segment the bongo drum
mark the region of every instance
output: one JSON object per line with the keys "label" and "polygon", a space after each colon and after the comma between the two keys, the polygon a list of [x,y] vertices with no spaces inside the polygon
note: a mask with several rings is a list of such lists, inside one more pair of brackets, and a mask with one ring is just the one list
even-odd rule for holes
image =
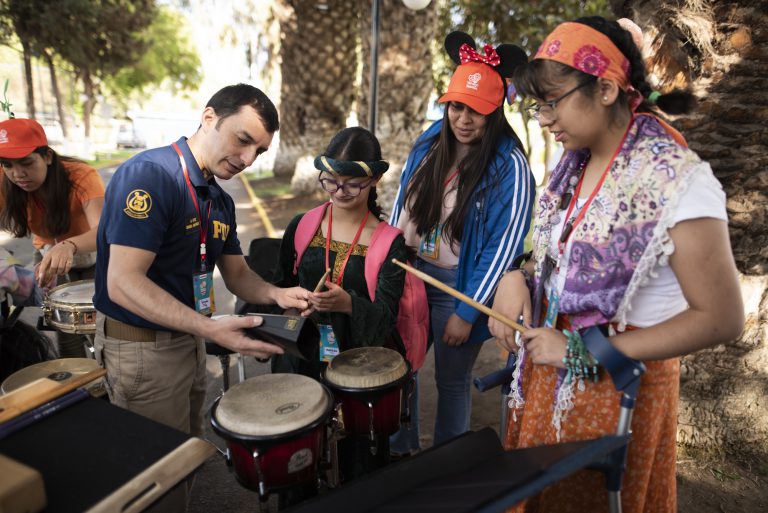
{"label": "bongo drum", "polygon": [[[64,384],[86,374],[91,371],[99,368],[98,362],[90,358],[63,358],[34,364],[17,371],[4,380],[0,386],[0,393],[6,394],[42,378],[47,378]],[[98,397],[106,395],[104,377],[89,383],[85,388],[94,396]]]}
{"label": "bongo drum", "polygon": [[94,280],[82,280],[61,285],[51,289],[44,299],[43,313],[46,323],[64,333],[79,334],[96,334],[96,311],[91,300],[95,291]]}
{"label": "bongo drum", "polygon": [[258,492],[264,501],[271,491],[298,486],[317,486],[319,460],[325,448],[325,437],[327,421],[333,408],[332,396],[325,386],[309,377],[293,374],[268,374],[251,378],[235,385],[214,402],[211,412],[211,421],[214,431],[227,441],[227,459],[241,485]]}
{"label": "bongo drum", "polygon": [[368,435],[373,442],[376,435],[392,435],[400,429],[403,386],[410,377],[410,366],[396,350],[380,347],[366,347],[347,350],[334,357],[325,371],[324,377],[336,400],[340,404],[344,431],[358,435]]}

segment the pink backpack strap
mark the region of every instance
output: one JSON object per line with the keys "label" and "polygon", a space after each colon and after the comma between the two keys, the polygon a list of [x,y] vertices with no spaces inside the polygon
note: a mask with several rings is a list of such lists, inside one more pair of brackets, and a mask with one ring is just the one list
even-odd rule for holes
{"label": "pink backpack strap", "polygon": [[294,237],[294,246],[296,255],[293,268],[293,274],[297,275],[299,264],[303,255],[310,243],[322,221],[326,210],[331,203],[327,202],[305,213],[299,221]]}
{"label": "pink backpack strap", "polygon": [[364,270],[365,277],[371,301],[375,301],[375,293],[377,285],[379,272],[389,252],[392,243],[397,236],[403,233],[401,230],[391,226],[386,222],[382,220],[377,227],[371,237],[366,256]]}

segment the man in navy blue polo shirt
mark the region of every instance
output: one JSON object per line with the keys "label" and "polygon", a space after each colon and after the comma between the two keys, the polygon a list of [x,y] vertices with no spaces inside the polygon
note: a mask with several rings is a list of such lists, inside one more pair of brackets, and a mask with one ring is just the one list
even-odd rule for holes
{"label": "man in navy blue polo shirt", "polygon": [[264,93],[250,85],[240,84],[218,90],[204,109],[198,131],[188,139],[183,137],[170,146],[144,151],[119,167],[108,186],[97,238],[98,255],[96,271],[94,305],[97,310],[96,356],[107,370],[108,387],[111,402],[193,435],[201,433],[205,392],[205,359],[204,338],[242,354],[263,358],[283,352],[278,346],[246,337],[241,329],[261,324],[260,317],[228,317],[213,321],[208,316],[213,310],[213,267],[217,265],[228,289],[248,303],[277,304],[283,308],[307,309],[308,291],[299,287],[282,289],[267,283],[247,266],[237,239],[234,200],[219,187],[215,178],[228,180],[253,163],[269,146],[279,125],[277,110]]}

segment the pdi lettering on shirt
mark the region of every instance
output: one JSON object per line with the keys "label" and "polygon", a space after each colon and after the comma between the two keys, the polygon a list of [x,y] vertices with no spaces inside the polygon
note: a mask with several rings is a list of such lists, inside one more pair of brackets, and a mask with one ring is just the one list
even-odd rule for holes
{"label": "pdi lettering on shirt", "polygon": [[213,220],[213,239],[219,239],[226,240],[229,233],[230,227],[229,225],[216,220]]}

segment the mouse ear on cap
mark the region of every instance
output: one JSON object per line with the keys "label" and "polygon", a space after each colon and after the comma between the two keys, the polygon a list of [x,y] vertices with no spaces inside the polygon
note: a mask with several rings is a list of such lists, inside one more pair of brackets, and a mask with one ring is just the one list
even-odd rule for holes
{"label": "mouse ear on cap", "polygon": [[474,39],[466,33],[459,31],[454,31],[446,36],[444,46],[451,59],[457,64],[461,64],[459,53],[459,50],[462,45],[466,43],[474,49],[476,46]]}
{"label": "mouse ear on cap", "polygon": [[495,68],[502,77],[508,78],[512,76],[516,67],[529,61],[524,50],[518,46],[510,44],[501,44],[496,49],[501,61],[500,65]]}

